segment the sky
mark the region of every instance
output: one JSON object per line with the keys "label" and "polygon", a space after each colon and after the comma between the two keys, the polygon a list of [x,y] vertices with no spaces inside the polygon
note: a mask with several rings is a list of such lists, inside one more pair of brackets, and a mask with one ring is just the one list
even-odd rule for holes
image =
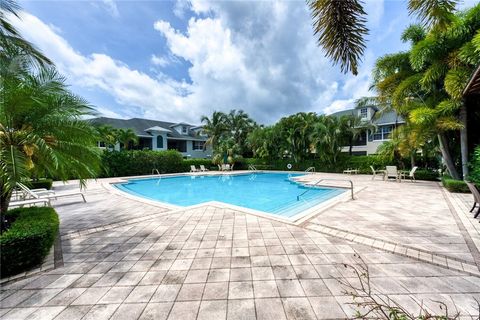
{"label": "sky", "polygon": [[368,15],[367,47],[357,76],[342,73],[339,66],[332,63],[317,44],[312,29],[310,14],[304,1],[221,1],[199,0],[156,1],[117,1],[113,0],[83,1],[38,1],[19,1],[22,8],[21,19],[10,19],[25,38],[33,43],[49,57],[65,77],[72,91],[84,97],[96,108],[98,115],[121,118],[142,118],[199,124],[202,115],[210,116],[213,111],[243,110],[259,123],[272,124],[282,117],[299,112],[331,113],[353,107],[355,99],[370,95],[371,71],[376,59],[382,55],[408,49],[408,45],[399,40],[404,28],[415,21],[407,13],[406,0],[367,0],[364,5]]}

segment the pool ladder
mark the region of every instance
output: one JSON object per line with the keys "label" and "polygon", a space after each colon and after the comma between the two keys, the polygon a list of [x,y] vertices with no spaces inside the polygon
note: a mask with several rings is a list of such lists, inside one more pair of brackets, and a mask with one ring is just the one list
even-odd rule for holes
{"label": "pool ladder", "polygon": [[[333,179],[325,178],[319,180],[312,185],[308,185],[314,187],[319,185],[320,182],[325,181],[338,181],[349,182],[351,187],[347,188],[351,190],[351,199],[354,200],[355,200],[354,195],[354,188],[353,181],[348,179]],[[308,189],[304,191],[304,192],[297,196],[297,201],[299,201],[301,196],[302,196],[312,189]],[[345,188],[344,186],[343,188]]]}
{"label": "pool ladder", "polygon": [[316,170],[315,167],[314,168],[313,166],[308,168],[304,171],[307,173],[311,173],[311,174],[315,173]]}
{"label": "pool ladder", "polygon": [[250,164],[248,167],[249,170],[253,171],[257,171],[257,169],[254,165]]}

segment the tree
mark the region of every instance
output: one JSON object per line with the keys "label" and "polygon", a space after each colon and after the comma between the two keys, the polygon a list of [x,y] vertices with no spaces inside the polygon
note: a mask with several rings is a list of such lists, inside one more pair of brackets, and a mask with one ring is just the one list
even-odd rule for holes
{"label": "tree", "polygon": [[85,100],[69,91],[65,83],[65,78],[58,74],[54,67],[44,67],[35,72],[31,67],[30,61],[23,55],[10,58],[18,64],[15,68],[2,64],[0,68],[1,77],[0,88],[2,95],[0,102],[0,202],[1,218],[2,226],[4,221],[3,216],[8,208],[12,192],[18,183],[30,178],[32,171],[41,172],[62,180],[78,178],[83,186],[87,178],[95,177],[100,167],[100,156],[99,151],[96,147],[96,137],[94,128],[81,118],[92,113],[93,109]]}
{"label": "tree", "polygon": [[138,145],[138,138],[136,134],[132,129],[128,128],[129,129],[118,129],[117,132],[117,137],[118,141],[122,144],[124,149],[127,150],[129,149],[130,143],[133,143],[133,145]]}
{"label": "tree", "polygon": [[333,116],[323,116],[319,116],[310,134],[311,143],[314,147],[316,153],[320,159],[332,165],[336,163],[341,153],[341,149],[346,143],[345,138],[345,134],[341,119]]}
{"label": "tree", "polygon": [[237,111],[233,108],[225,118],[225,124],[230,132],[229,134],[234,141],[238,148],[239,153],[244,154],[247,150],[246,139],[248,135],[256,126],[256,122],[252,119],[242,110]]}
{"label": "tree", "polygon": [[[318,36],[318,43],[326,52],[326,56],[332,59],[336,64],[339,63],[343,73],[351,72],[356,75],[358,71],[358,65],[364,52],[365,46],[365,37],[369,31],[365,26],[366,20],[366,15],[361,1],[357,0],[308,0],[307,3],[310,9],[313,22],[314,34]],[[408,0],[408,9],[410,14],[415,16],[422,22],[425,27],[430,27],[433,29],[443,29],[452,21],[455,8],[458,1],[448,0]]]}
{"label": "tree", "polygon": [[119,142],[118,137],[118,130],[109,125],[100,125],[102,126],[97,126],[96,129],[98,136],[98,140],[104,142],[106,147],[109,148],[114,148],[117,142]]}
{"label": "tree", "polygon": [[359,116],[352,115],[350,116],[345,116],[341,118],[343,129],[347,137],[349,148],[349,154],[351,157],[354,142],[358,140],[363,134],[367,135],[369,131],[376,131],[376,126],[367,121],[365,121]]}
{"label": "tree", "polygon": [[227,123],[227,116],[222,112],[214,111],[211,118],[202,115],[201,122],[204,123],[203,127],[203,131],[208,137],[208,138],[205,144],[206,146],[208,145],[212,146],[213,150],[215,151],[221,138],[225,135],[228,130]]}

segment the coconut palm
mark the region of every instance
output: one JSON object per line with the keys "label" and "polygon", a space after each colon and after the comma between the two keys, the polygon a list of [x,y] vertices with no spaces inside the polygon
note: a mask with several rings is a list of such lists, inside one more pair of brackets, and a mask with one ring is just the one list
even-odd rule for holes
{"label": "coconut palm", "polygon": [[218,111],[214,111],[210,119],[208,116],[202,116],[201,120],[204,124],[203,127],[203,131],[208,137],[205,146],[210,145],[215,151],[218,146],[220,139],[226,134],[228,130],[227,121],[227,116],[222,112]]}
{"label": "coconut palm", "polygon": [[132,129],[128,128],[129,129],[118,129],[116,133],[117,136],[117,140],[122,144],[124,149],[128,151],[131,142],[133,145],[137,145],[139,140],[138,141],[138,137],[136,134]]}
{"label": "coconut palm", "polygon": [[[365,49],[365,37],[369,31],[366,25],[366,15],[361,0],[306,0],[310,9],[313,22],[314,34],[318,36],[318,43],[326,52],[326,56],[332,59],[336,63],[340,63],[341,70],[346,73],[351,71],[355,76],[358,71],[358,65],[361,59]],[[454,19],[453,14],[458,1],[450,0],[408,0],[408,9],[410,14],[415,16],[421,21],[423,25],[438,30],[443,30]]]}
{"label": "coconut palm", "polygon": [[3,94],[0,102],[0,208],[2,216],[7,211],[13,188],[17,183],[29,178],[33,171],[42,172],[59,179],[66,180],[72,178],[78,178],[83,186],[87,178],[95,177],[100,165],[100,156],[99,151],[96,147],[96,137],[94,129],[90,124],[82,119],[85,115],[91,115],[93,111],[92,107],[83,99],[68,90],[63,77],[52,67],[42,68],[36,72],[24,67],[29,65],[28,59],[23,56],[11,57],[19,66],[13,69],[5,65],[0,66],[1,75],[0,90]]}
{"label": "coconut palm", "polygon": [[246,139],[248,134],[254,129],[256,125],[255,121],[248,116],[243,110],[238,110],[233,109],[229,113],[225,118],[226,126],[227,126],[231,136],[240,150],[239,151],[242,155],[246,150]]}
{"label": "coconut palm", "polygon": [[114,148],[116,144],[118,141],[118,130],[109,125],[103,125],[101,126],[96,127],[96,130],[98,134],[98,140],[104,142],[106,147],[109,148]]}

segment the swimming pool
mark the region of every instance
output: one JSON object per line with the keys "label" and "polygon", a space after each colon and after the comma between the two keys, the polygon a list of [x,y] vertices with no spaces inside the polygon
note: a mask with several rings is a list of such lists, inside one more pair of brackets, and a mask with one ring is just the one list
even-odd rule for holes
{"label": "swimming pool", "polygon": [[189,206],[211,201],[216,201],[290,218],[305,210],[313,207],[331,199],[343,193],[344,189],[321,187],[307,187],[288,179],[302,174],[273,173],[255,173],[251,174],[213,175],[196,175],[141,179],[133,179],[125,183],[114,185],[119,189],[137,196],[178,206]]}

